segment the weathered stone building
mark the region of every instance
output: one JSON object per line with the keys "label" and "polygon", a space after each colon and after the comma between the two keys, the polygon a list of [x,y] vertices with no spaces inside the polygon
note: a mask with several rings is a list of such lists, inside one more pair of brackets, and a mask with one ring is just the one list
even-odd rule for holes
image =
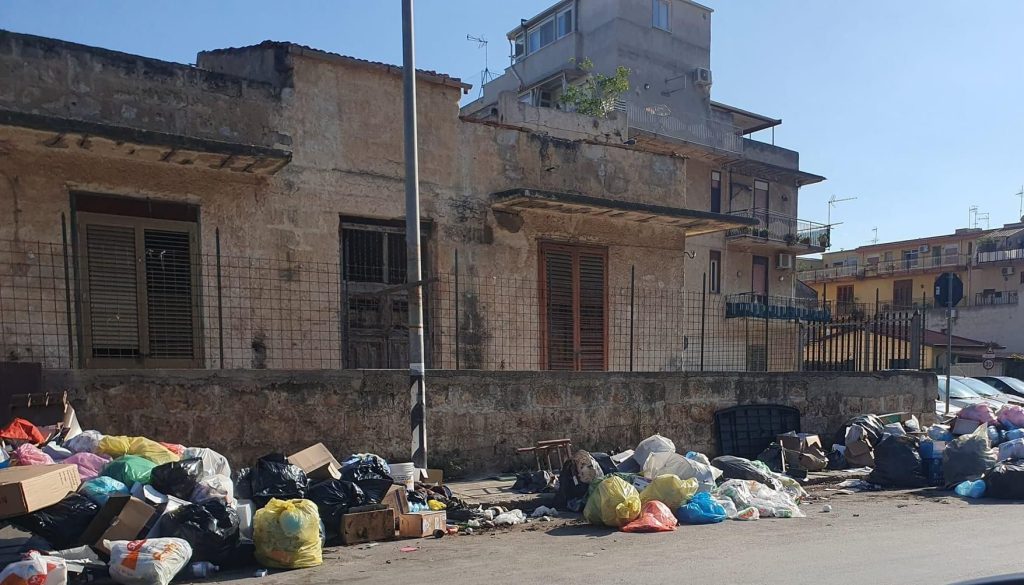
{"label": "weathered stone building", "polygon": [[[94,367],[403,367],[402,283],[404,276],[400,69],[285,43],[203,52],[193,67],[11,32],[0,37],[0,196],[3,281],[0,285],[0,348],[7,359],[42,361],[48,365]],[[419,72],[422,201],[428,273],[443,275],[431,284],[428,316],[433,364],[447,367],[458,347],[460,367],[590,369],[625,369],[646,350],[624,331],[643,326],[621,297],[625,288],[674,295],[685,288],[686,237],[751,225],[753,220],[716,213],[691,207],[691,162],[685,157],[609,140],[600,131],[567,139],[518,124],[460,118],[458,100],[468,85],[442,74]],[[648,324],[646,369],[682,369],[688,311],[644,310]],[[456,251],[460,261],[460,291],[451,290]],[[602,123],[566,114],[577,129]]]}

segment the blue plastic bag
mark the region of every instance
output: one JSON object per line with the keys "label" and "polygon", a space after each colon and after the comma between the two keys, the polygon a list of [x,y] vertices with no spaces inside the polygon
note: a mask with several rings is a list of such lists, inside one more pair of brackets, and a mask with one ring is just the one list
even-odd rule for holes
{"label": "blue plastic bag", "polygon": [[973,481],[968,480],[957,485],[955,489],[956,494],[963,497],[974,498],[979,498],[983,497],[987,487],[985,481],[981,480]]}
{"label": "blue plastic bag", "polygon": [[111,495],[129,495],[129,490],[125,484],[115,479],[105,476],[98,476],[83,483],[79,489],[80,493],[99,506],[103,506]]}
{"label": "blue plastic bag", "polygon": [[954,437],[948,428],[940,425],[932,425],[928,430],[928,435],[932,440],[939,441],[952,441]]}
{"label": "blue plastic bag", "polygon": [[693,524],[705,524],[716,523],[724,521],[727,516],[724,507],[713,499],[709,493],[705,492],[700,492],[693,496],[689,503],[681,507],[676,511],[676,515],[680,523]]}
{"label": "blue plastic bag", "polygon": [[1024,438],[1024,429],[1013,429],[1006,432],[1005,438],[1006,442],[1021,438]]}

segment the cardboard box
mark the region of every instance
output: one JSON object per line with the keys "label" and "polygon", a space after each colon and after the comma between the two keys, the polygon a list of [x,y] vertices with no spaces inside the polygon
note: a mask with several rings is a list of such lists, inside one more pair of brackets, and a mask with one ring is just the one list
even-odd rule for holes
{"label": "cardboard box", "polygon": [[421,483],[432,486],[439,486],[443,485],[443,470],[439,469],[428,469],[424,470],[421,470]]}
{"label": "cardboard box", "polygon": [[447,531],[446,512],[442,511],[421,512],[417,513],[403,514],[399,515],[399,535],[403,537],[415,538],[432,536],[438,530]]}
{"label": "cardboard box", "polygon": [[396,515],[404,514],[409,512],[407,496],[406,490],[404,485],[393,485],[384,496],[380,503],[394,510]]}
{"label": "cardboard box", "polygon": [[393,540],[395,535],[395,524],[396,514],[394,509],[386,508],[381,510],[349,512],[341,516],[339,532],[343,544],[348,545],[377,541],[384,541]]}
{"label": "cardboard box", "polygon": [[318,443],[287,457],[289,463],[301,468],[310,479],[317,480],[340,479],[341,466],[323,443]]}
{"label": "cardboard box", "polygon": [[148,504],[134,497],[125,495],[115,495],[110,497],[82,535],[81,541],[104,553],[109,555],[109,550],[102,545],[104,540],[114,541],[119,540],[137,540],[147,533],[150,527],[150,523],[155,521],[157,517],[157,510]]}
{"label": "cardboard box", "polygon": [[958,417],[955,420],[951,430],[952,434],[956,436],[970,434],[974,432],[977,428],[983,424],[983,423],[976,421],[967,419],[963,419]]}
{"label": "cardboard box", "polygon": [[794,433],[790,433],[782,434],[777,436],[777,440],[783,448],[794,451],[803,452],[813,452],[815,453],[824,452],[820,438],[817,434],[805,433]]}
{"label": "cardboard box", "polygon": [[74,465],[40,465],[11,467],[0,470],[0,518],[8,518],[33,512],[57,503],[66,497],[68,493],[76,491],[81,483],[78,467]]}

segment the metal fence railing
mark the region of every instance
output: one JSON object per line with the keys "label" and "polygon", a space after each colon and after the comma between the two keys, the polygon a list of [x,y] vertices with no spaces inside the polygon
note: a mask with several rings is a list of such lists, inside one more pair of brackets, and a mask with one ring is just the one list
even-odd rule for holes
{"label": "metal fence railing", "polygon": [[[173,271],[162,265],[168,256],[148,247],[139,253],[138,283],[138,295],[109,296],[125,287],[102,287],[111,268],[86,270],[70,244],[0,240],[0,360],[37,361],[49,368],[108,367],[167,367],[221,369],[270,369],[407,368],[408,286],[385,271],[333,261],[236,256],[192,250],[188,255],[189,271],[182,266],[185,256],[176,255]],[[616,371],[791,371],[847,368],[848,356],[826,348],[845,329],[880,334],[878,318],[902,331],[909,327],[911,312],[896,315],[884,304],[855,305],[747,293],[729,296],[657,285],[652,275],[607,270],[602,277],[558,289],[538,276],[482,275],[478,266],[449,272],[427,271],[423,282],[427,366],[436,369],[535,370],[571,368]],[[905,358],[876,363],[859,357],[854,368],[887,368]],[[152,338],[153,330],[175,342],[174,353],[159,354],[168,344]],[[90,248],[89,254],[103,254],[103,248]]]}

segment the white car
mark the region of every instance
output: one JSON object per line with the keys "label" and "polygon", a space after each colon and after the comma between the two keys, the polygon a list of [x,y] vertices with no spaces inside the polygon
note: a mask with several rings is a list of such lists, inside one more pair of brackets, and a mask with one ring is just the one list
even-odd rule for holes
{"label": "white car", "polygon": [[981,381],[991,386],[1004,393],[1016,396],[1018,400],[1024,401],[1024,382],[1014,377],[1002,376],[979,376],[974,378]]}
{"label": "white car", "polygon": [[[954,376],[950,380],[949,402],[950,406],[949,414],[954,415],[962,408],[981,403],[988,404],[993,410],[997,410],[1003,405],[999,401],[984,398]],[[940,416],[945,415],[946,380],[945,376],[938,376],[937,386],[936,414]]]}
{"label": "white car", "polygon": [[1019,405],[1024,405],[1024,400],[1017,396],[1003,392],[989,384],[977,379],[968,377],[955,377],[961,382],[969,387],[976,393],[984,398],[1000,402],[1002,404],[1013,403]]}

